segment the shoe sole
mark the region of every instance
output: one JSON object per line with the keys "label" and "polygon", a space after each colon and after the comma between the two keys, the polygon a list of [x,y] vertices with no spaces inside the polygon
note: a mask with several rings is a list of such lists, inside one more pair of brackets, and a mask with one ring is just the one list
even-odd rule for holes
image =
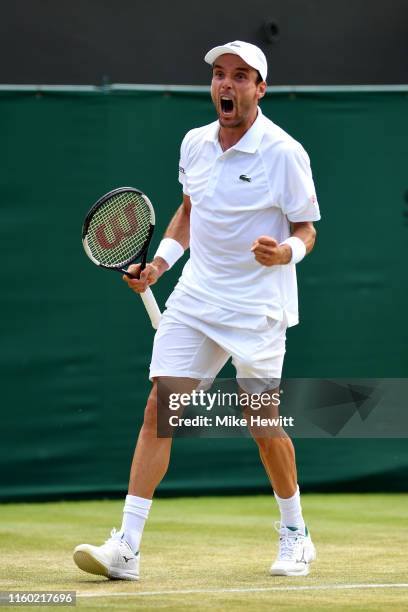
{"label": "shoe sole", "polygon": [[79,568],[84,571],[96,575],[101,575],[109,578],[109,573],[107,568],[86,551],[75,551],[73,555],[74,561]]}
{"label": "shoe sole", "polygon": [[139,580],[139,577],[132,574],[124,574],[120,571],[110,570],[88,552],[80,550],[74,552],[73,557],[75,563],[79,569],[91,574],[104,576],[110,579],[127,580],[131,580],[135,581]]}
{"label": "shoe sole", "polygon": [[310,570],[308,564],[302,571],[298,572],[294,572],[282,570],[276,569],[278,570],[270,570],[270,575],[275,576],[306,576],[308,575]]}

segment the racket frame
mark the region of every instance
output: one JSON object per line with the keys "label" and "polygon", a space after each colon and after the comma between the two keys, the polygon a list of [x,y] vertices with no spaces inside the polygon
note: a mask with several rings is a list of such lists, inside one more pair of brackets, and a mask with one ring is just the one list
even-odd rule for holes
{"label": "racket frame", "polygon": [[[145,268],[147,259],[148,250],[154,229],[155,223],[155,214],[153,206],[149,199],[144,193],[137,189],[132,187],[121,187],[110,191],[97,200],[87,214],[82,227],[82,241],[85,252],[91,261],[97,266],[124,274],[132,278],[139,278],[141,271]],[[133,192],[142,197],[147,204],[150,211],[150,225],[147,237],[143,247],[134,255],[117,266],[111,266],[105,265],[98,261],[92,254],[87,241],[87,233],[90,222],[97,210],[110,198],[124,192]],[[158,328],[161,317],[161,313],[150,287],[147,287],[146,291],[140,295],[150,319],[154,329]],[[128,272],[124,267],[135,261],[141,257],[141,264],[138,273],[136,277]]]}
{"label": "racket frame", "polygon": [[[124,274],[132,278],[137,278],[124,268],[137,260],[141,257],[141,266],[138,274],[145,268],[146,264],[149,245],[152,237],[155,225],[155,214],[153,206],[150,200],[144,193],[137,189],[132,187],[119,187],[105,194],[97,200],[88,212],[84,221],[82,229],[82,241],[84,249],[87,255],[95,265]],[[142,197],[147,204],[150,212],[150,225],[147,237],[143,246],[137,253],[127,260],[121,262],[116,266],[109,266],[101,263],[94,257],[88,245],[87,236],[88,227],[96,211],[108,200],[117,195],[126,192],[133,192]]]}

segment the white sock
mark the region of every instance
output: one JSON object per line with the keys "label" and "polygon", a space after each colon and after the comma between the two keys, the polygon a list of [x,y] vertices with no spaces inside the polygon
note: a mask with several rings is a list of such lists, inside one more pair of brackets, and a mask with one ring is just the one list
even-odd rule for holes
{"label": "white sock", "polygon": [[302,510],[300,500],[299,486],[293,496],[287,499],[281,498],[274,492],[274,495],[279,507],[281,515],[281,524],[287,527],[296,527],[294,528],[305,530],[305,524],[302,515]]}
{"label": "white sock", "polygon": [[148,518],[149,512],[152,502],[151,500],[127,494],[123,512],[123,520],[121,529],[124,538],[135,553],[139,551],[141,540],[146,519]]}

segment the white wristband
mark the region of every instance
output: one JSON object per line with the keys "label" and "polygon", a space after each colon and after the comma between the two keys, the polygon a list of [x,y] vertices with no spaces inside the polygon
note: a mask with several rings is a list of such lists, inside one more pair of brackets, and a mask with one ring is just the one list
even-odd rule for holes
{"label": "white wristband", "polygon": [[160,243],[158,248],[155,254],[155,257],[160,257],[164,259],[167,263],[170,269],[179,258],[184,254],[184,250],[181,244],[177,241],[171,238],[164,238]]}
{"label": "white wristband", "polygon": [[286,244],[290,246],[292,253],[291,261],[288,263],[295,264],[299,263],[305,256],[306,254],[306,247],[304,242],[299,238],[295,236],[291,236],[283,241],[280,245]]}

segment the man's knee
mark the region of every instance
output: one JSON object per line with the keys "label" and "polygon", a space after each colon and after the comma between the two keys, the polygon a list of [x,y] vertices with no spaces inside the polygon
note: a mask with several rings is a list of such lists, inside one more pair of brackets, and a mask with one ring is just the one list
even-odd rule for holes
{"label": "man's knee", "polygon": [[152,388],[150,393],[148,397],[144,413],[144,417],[142,431],[143,434],[157,434],[157,381],[154,379]]}
{"label": "man's knee", "polygon": [[[158,424],[161,434],[165,437],[171,437],[174,429],[169,426],[169,417],[172,412],[169,412],[170,398],[172,394],[180,395],[182,393],[189,393],[198,386],[199,381],[183,377],[154,377],[153,384],[146,405],[142,430],[142,435],[152,435],[157,436],[158,428]],[[182,409],[177,414],[182,416]]]}

